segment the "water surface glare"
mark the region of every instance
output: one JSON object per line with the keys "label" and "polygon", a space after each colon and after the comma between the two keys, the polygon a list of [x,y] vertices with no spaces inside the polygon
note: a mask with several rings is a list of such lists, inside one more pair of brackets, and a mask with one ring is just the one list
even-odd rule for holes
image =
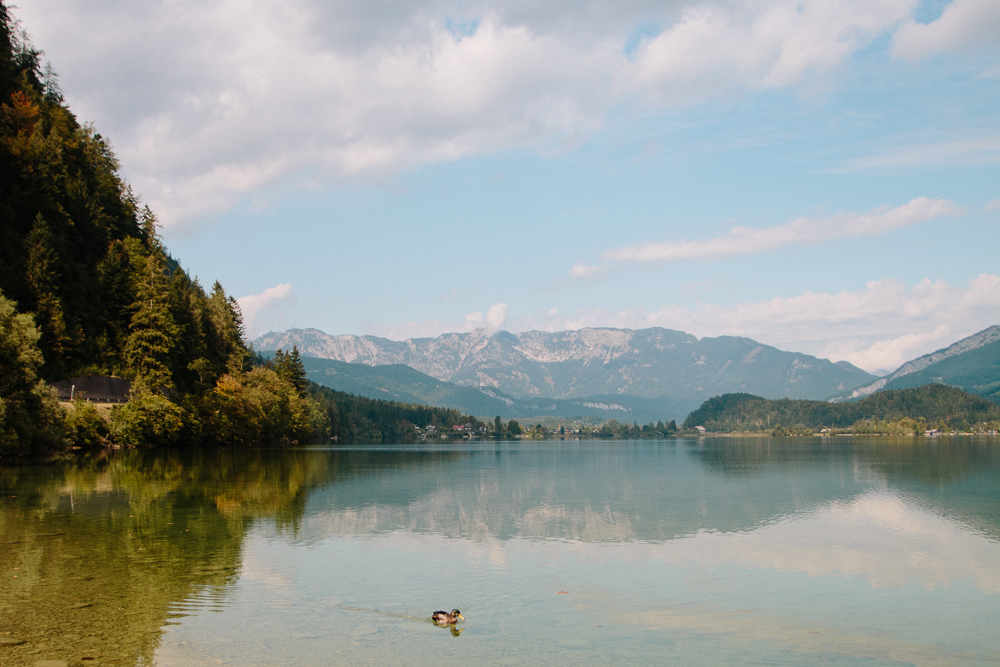
{"label": "water surface glare", "polygon": [[[85,457],[53,466],[0,469],[0,665],[33,665],[41,659],[168,667],[215,665],[594,664],[741,665],[1000,665],[1000,440],[993,438],[702,439],[694,440],[487,443],[185,452],[136,451]],[[456,608],[467,617],[454,631],[431,624],[430,611]]]}

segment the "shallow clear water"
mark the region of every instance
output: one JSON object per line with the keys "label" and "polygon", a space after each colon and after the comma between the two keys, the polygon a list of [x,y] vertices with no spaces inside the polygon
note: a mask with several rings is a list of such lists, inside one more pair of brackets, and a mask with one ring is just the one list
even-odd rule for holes
{"label": "shallow clear water", "polygon": [[[31,665],[42,659],[85,660],[82,664],[207,665],[455,664],[898,665],[1000,665],[1000,442],[996,439],[706,439],[677,441],[495,443],[449,446],[310,448],[291,451],[127,452],[43,467],[0,469],[0,664]],[[458,607],[465,616],[459,637],[428,622],[430,611]],[[26,642],[4,647],[4,638]]]}

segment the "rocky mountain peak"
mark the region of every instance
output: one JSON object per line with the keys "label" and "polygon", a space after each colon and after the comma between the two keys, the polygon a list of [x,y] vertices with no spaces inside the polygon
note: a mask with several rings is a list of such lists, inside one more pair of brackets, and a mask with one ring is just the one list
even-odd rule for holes
{"label": "rocky mountain peak", "polygon": [[745,391],[767,397],[826,398],[842,389],[872,382],[874,377],[849,364],[831,362],[806,355],[778,350],[747,338],[725,337],[699,339],[683,332],[659,328],[636,330],[605,328],[586,328],[578,330],[555,332],[531,331],[515,334],[503,331],[490,334],[481,329],[466,333],[451,333],[432,338],[415,338],[400,342],[372,336],[331,336],[314,329],[294,329],[282,333],[272,332],[253,341],[257,350],[287,349],[296,344],[303,355],[377,366],[401,363],[440,380],[473,387],[490,387],[515,397],[568,399],[599,395],[636,396],[646,398],[677,397],[696,401],[729,391]]}

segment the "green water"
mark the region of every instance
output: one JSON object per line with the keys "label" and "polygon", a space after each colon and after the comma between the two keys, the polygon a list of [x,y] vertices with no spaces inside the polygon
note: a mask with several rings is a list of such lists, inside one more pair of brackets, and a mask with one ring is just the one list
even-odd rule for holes
{"label": "green water", "polygon": [[[1000,665],[1000,439],[717,439],[697,440],[527,443],[189,452],[131,451],[84,457],[45,467],[0,468],[0,665],[32,665],[45,659],[92,665],[505,665],[535,664],[800,665]],[[457,607],[466,615],[459,635],[429,623],[430,611]]]}

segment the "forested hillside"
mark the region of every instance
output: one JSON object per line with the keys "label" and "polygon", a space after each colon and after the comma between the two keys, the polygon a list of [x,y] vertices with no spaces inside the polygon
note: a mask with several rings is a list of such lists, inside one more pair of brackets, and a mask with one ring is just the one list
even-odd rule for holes
{"label": "forested hillside", "polygon": [[899,389],[915,387],[930,383],[941,383],[957,387],[1000,404],[1000,325],[995,325],[962,339],[947,347],[908,361],[893,372],[876,381],[837,395],[833,400],[848,401],[864,397],[885,389]]}
{"label": "forested hillside", "polygon": [[[337,405],[351,406],[352,397],[310,393],[297,353],[257,365],[246,343],[239,306],[217,281],[207,290],[169,255],[158,236],[156,218],[118,174],[119,165],[108,142],[91,127],[81,124],[65,104],[52,68],[41,66],[41,55],[0,0],[0,460],[55,452],[70,446],[95,446],[111,441],[123,445],[226,443],[239,444],[291,441],[337,433],[394,433],[398,429],[384,420],[354,428],[351,416],[339,417]],[[89,403],[63,409],[47,382],[83,375],[110,375],[132,380],[130,401],[112,410],[108,424]]]}
{"label": "forested hillside", "polygon": [[[81,125],[65,104],[52,70],[40,66],[41,54],[0,3],[0,378],[0,450],[9,456],[56,449],[68,443],[112,437],[125,444],[233,439],[227,425],[248,419],[250,406],[260,408],[257,422],[267,435],[254,440],[301,436],[324,425],[314,419],[299,393],[272,370],[251,368],[238,306],[217,282],[207,291],[168,255],[157,234],[157,221],[118,174],[118,164],[107,141],[90,127]],[[64,414],[43,382],[86,374],[113,375],[131,379],[134,400],[116,411],[108,431],[87,407]],[[262,408],[271,401],[284,403],[281,416]]]}
{"label": "forested hillside", "polygon": [[[892,379],[886,385],[885,389],[900,389],[935,382],[957,386],[971,393],[979,395],[996,403],[1000,403],[1000,338],[961,353],[949,356],[920,369]],[[992,327],[983,333],[1000,334],[1000,327]]]}
{"label": "forested hillside", "polygon": [[335,390],[372,398],[456,409],[468,414],[490,417],[498,415],[505,419],[532,420],[543,418],[577,419],[591,417],[641,423],[681,417],[686,413],[678,404],[667,399],[645,399],[628,395],[597,396],[571,400],[544,398],[513,398],[493,389],[456,385],[433,378],[407,366],[399,364],[375,366],[302,356],[307,378],[317,383]]}
{"label": "forested hillside", "polygon": [[788,399],[770,400],[749,394],[727,394],[710,399],[688,416],[684,424],[685,428],[704,427],[707,431],[722,432],[752,431],[773,432],[813,432],[824,428],[847,430],[856,433],[911,433],[933,428],[956,430],[996,430],[1000,424],[1000,407],[989,401],[956,388],[940,384],[930,384],[915,388],[883,391],[856,402],[839,403]]}

